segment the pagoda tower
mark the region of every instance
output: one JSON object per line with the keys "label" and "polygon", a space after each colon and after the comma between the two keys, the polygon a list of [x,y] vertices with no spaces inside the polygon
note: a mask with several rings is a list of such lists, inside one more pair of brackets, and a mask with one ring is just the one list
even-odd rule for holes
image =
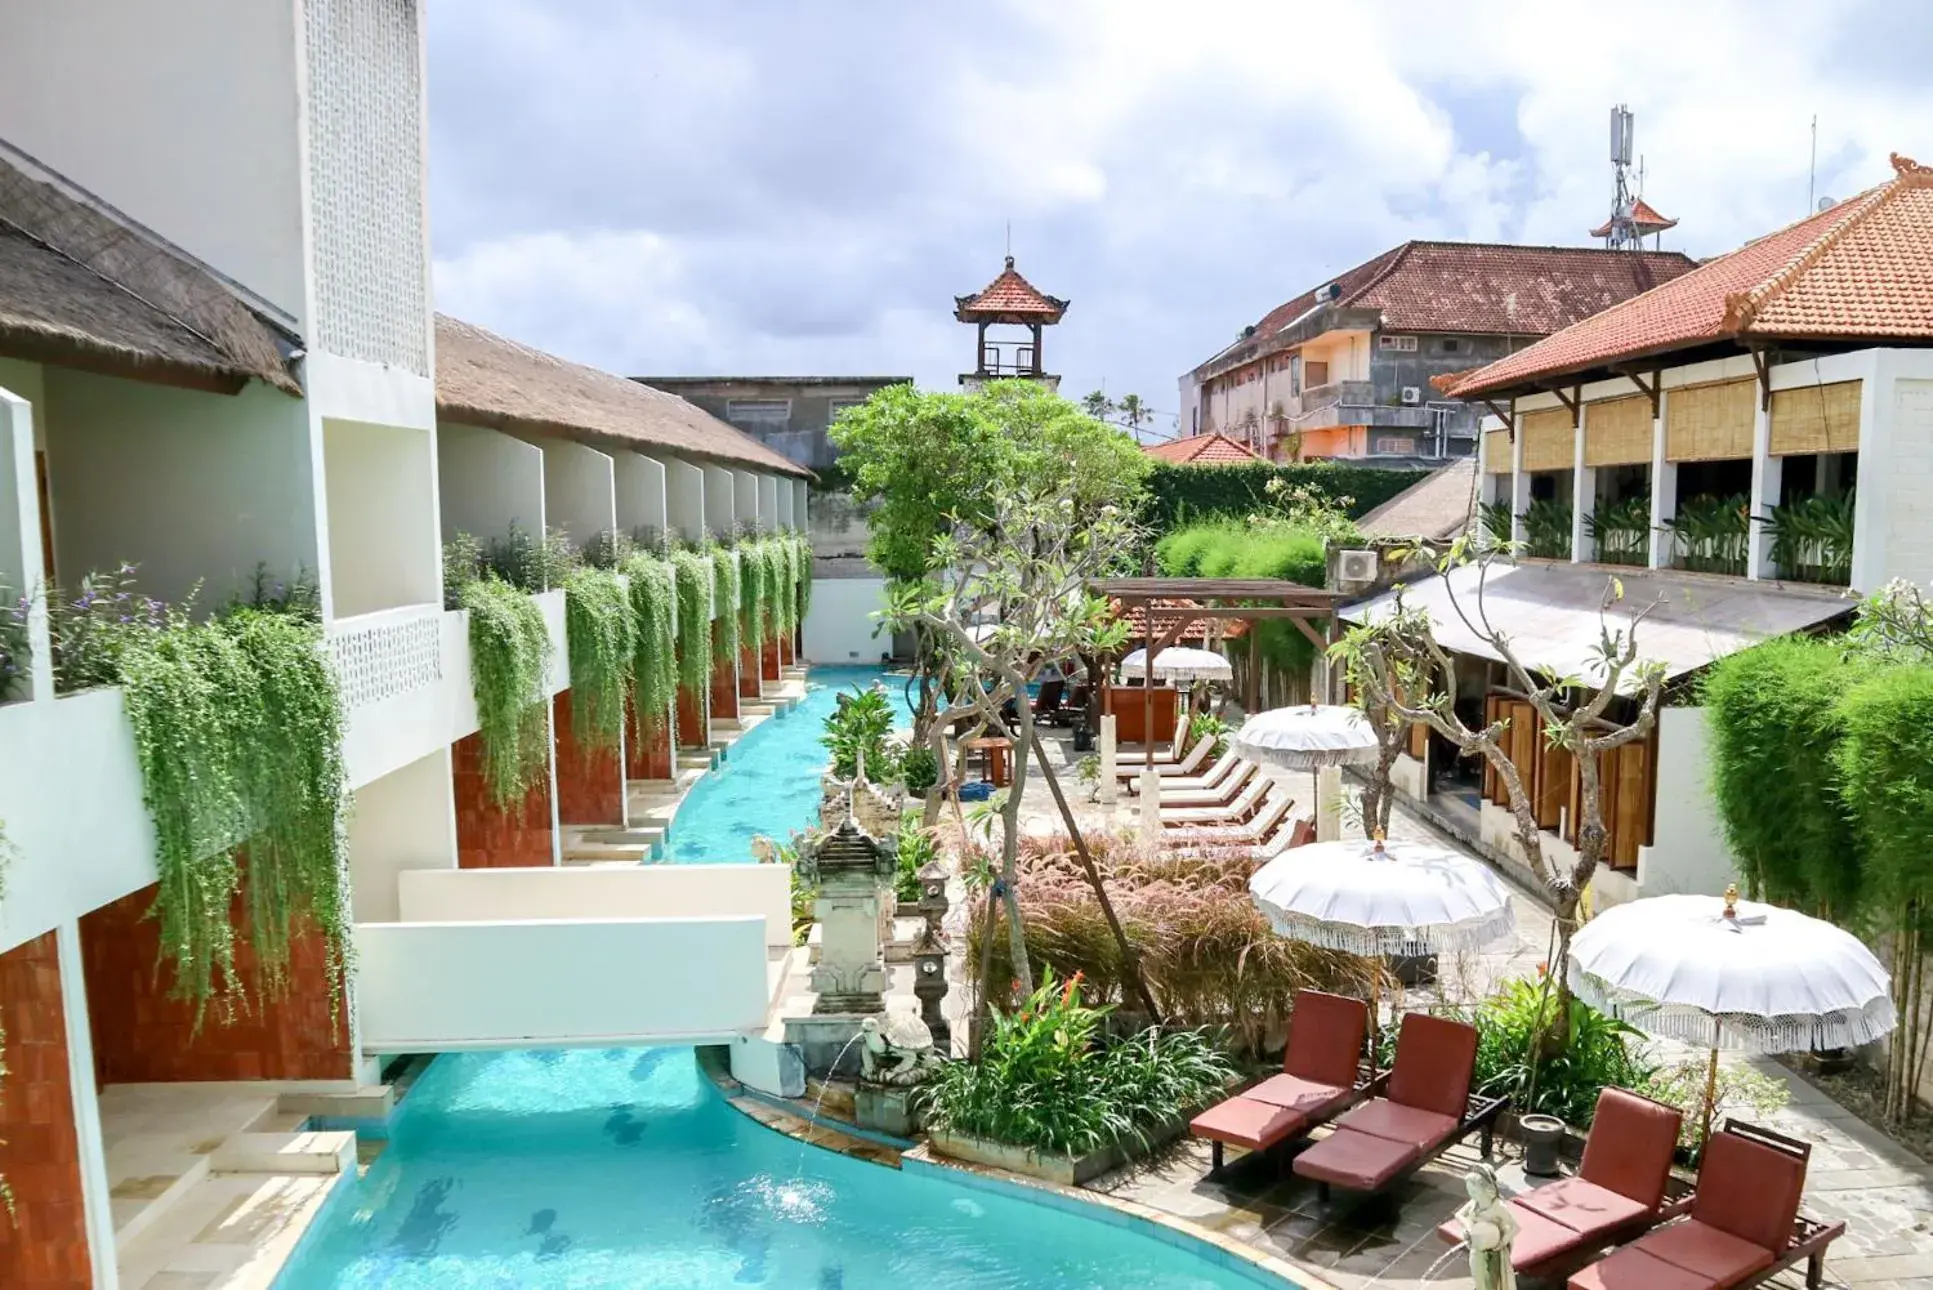
{"label": "pagoda tower", "polygon": [[[960,374],[960,385],[970,392],[978,390],[986,381],[1004,378],[1031,379],[1057,391],[1060,377],[1044,371],[1042,359],[1043,328],[1057,324],[1070,302],[1041,293],[1016,270],[1013,256],[1006,256],[1003,271],[978,294],[956,297],[955,319],[977,326],[977,357],[974,371]],[[1028,338],[1015,337],[1010,330],[1003,336],[989,337],[989,327],[1025,328]]]}

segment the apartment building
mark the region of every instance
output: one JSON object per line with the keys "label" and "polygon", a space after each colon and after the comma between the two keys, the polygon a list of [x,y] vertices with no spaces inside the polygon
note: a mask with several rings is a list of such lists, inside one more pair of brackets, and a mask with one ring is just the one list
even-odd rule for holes
{"label": "apartment building", "polygon": [[1189,436],[1220,432],[1277,461],[1343,457],[1405,465],[1435,464],[1474,451],[1477,413],[1432,388],[1433,377],[1499,359],[1554,332],[1688,271],[1694,263],[1683,254],[1412,240],[1376,256],[1278,306],[1178,381],[1183,433]]}
{"label": "apartment building", "polygon": [[[1495,650],[1471,631],[1452,601],[1473,613],[1479,589],[1491,624],[1512,637],[1527,663],[1559,675],[1593,676],[1604,624],[1620,630],[1640,610],[1639,656],[1665,664],[1672,695],[1651,738],[1623,747],[1603,766],[1612,859],[1594,887],[1602,901],[1678,891],[1722,892],[1733,871],[1705,785],[1705,722],[1694,680],[1713,660],[1768,638],[1843,620],[1859,596],[1898,578],[1924,585],[1933,576],[1933,170],[1895,156],[1893,178],[1491,364],[1439,379],[1440,391],[1485,414],[1477,487],[1486,532],[1521,543],[1519,558],[1482,576],[1473,566],[1411,584],[1405,599],[1430,611],[1442,642],[1458,655],[1457,702],[1468,719],[1513,717],[1511,756],[1532,791],[1549,848],[1562,857],[1575,837],[1577,774],[1569,754],[1538,739],[1527,706],[1507,692]],[[1398,771],[1409,791],[1480,819],[1483,839],[1512,853],[1514,823],[1495,778],[1453,760],[1419,732]],[[1388,611],[1392,597],[1378,597],[1344,615],[1360,621]],[[1606,608],[1606,588],[1615,577],[1623,600]]]}
{"label": "apartment building", "polygon": [[[737,1037],[765,1024],[772,947],[790,943],[784,866],[564,867],[571,826],[631,829],[632,789],[673,775],[684,744],[702,763],[716,727],[776,682],[797,641],[717,664],[661,736],[598,759],[574,746],[562,592],[535,595],[552,640],[547,772],[529,801],[504,809],[481,791],[468,618],[445,607],[441,544],[458,533],[559,532],[578,548],[617,533],[701,542],[804,529],[806,470],[688,402],[433,314],[424,195],[423,13],[415,0],[225,0],[186,7],[80,0],[13,16],[0,55],[0,586],[24,604],[0,697],[0,1025],[7,1035],[0,1089],[0,1171],[13,1193],[13,1227],[0,1241],[0,1284],[27,1289],[115,1285],[159,1212],[207,1179],[211,1154],[168,1145],[158,1127],[173,1088],[207,1089],[197,1104],[253,1107],[213,1156],[224,1170],[313,1147],[242,1133],[277,1096],[376,1098],[389,1054],[538,1043],[701,1041]],[[156,922],[157,834],[122,690],[56,684],[47,602],[125,564],[141,594],[205,614],[266,578],[312,582],[341,691],[349,817],[346,855],[355,962],[344,999],[333,999],[320,935],[297,927],[285,991],[232,1016],[176,998]]]}

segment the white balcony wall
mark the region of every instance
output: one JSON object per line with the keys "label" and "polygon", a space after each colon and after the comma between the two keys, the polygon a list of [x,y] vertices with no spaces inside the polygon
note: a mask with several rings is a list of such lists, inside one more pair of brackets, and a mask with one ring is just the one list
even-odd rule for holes
{"label": "white balcony wall", "polygon": [[666,480],[666,467],[658,461],[634,452],[618,451],[612,454],[616,492],[616,517],[619,530],[629,536],[661,540],[668,530]]}
{"label": "white balcony wall", "polygon": [[733,469],[734,497],[734,519],[739,528],[755,528],[762,527],[759,505],[759,493],[757,479],[751,472]]}
{"label": "white balcony wall", "polygon": [[541,534],[545,528],[543,452],[532,444],[489,429],[439,421],[437,429],[439,496],[443,538],[446,542],[461,532],[483,541],[502,538],[513,525],[529,534]]}
{"label": "white balcony wall", "polygon": [[92,570],[111,570],[126,560],[139,564],[138,582],[143,592],[178,602],[199,584],[202,607],[216,607],[251,581],[259,562],[279,579],[303,570],[322,577],[318,546],[317,485],[308,411],[301,401],[257,383],[232,396],[141,383],[47,366],[39,433],[45,449],[58,577],[70,588]]}
{"label": "white balcony wall", "polygon": [[330,607],[334,617],[347,617],[403,606],[441,603],[440,533],[438,528],[435,442],[432,431],[421,428],[326,419],[322,425],[328,505]]}
{"label": "white balcony wall", "polygon": [[703,516],[707,535],[720,539],[728,539],[735,533],[740,517],[736,510],[734,473],[727,469],[707,464],[703,467],[704,483],[704,497]]}
{"label": "white balcony wall", "polygon": [[831,665],[876,662],[882,653],[891,652],[890,635],[881,629],[881,620],[875,615],[886,610],[886,582],[879,578],[815,578],[803,629],[803,653],[808,662]]}
{"label": "white balcony wall", "polygon": [[573,545],[580,548],[617,527],[613,460],[610,455],[571,441],[549,439],[538,442],[543,455],[545,512],[547,525],[566,531]]}
{"label": "white balcony wall", "polygon": [[354,919],[359,922],[392,922],[400,919],[398,900],[399,874],[426,871],[456,871],[457,854],[450,757],[447,745],[358,789],[348,840]]}
{"label": "white balcony wall", "polygon": [[1680,894],[1720,895],[1737,876],[1734,860],[1722,834],[1719,812],[1710,792],[1709,726],[1704,708],[1665,707],[1658,712],[1657,758],[1654,843],[1640,848],[1636,883],[1641,895]]}
{"label": "white balcony wall", "polygon": [[8,865],[6,896],[0,900],[0,952],[157,881],[152,824],[143,802],[142,782],[132,734],[118,689],[100,689],[58,699],[45,698],[0,707],[0,815],[15,853]]}
{"label": "white balcony wall", "polygon": [[[15,698],[27,699],[52,695],[52,677],[48,638],[47,597],[43,594],[44,564],[34,451],[35,436],[32,404],[25,398],[0,384],[0,613],[10,612],[17,597],[26,599],[28,660],[24,675],[15,678]],[[0,380],[12,375],[0,370]]]}
{"label": "white balcony wall", "polygon": [[668,524],[678,538],[688,542],[702,542],[707,532],[706,508],[708,493],[708,482],[704,469],[693,464],[676,458],[666,458],[663,463],[666,471],[666,500]]}
{"label": "white balcony wall", "polygon": [[263,297],[299,321],[304,315],[303,207],[297,67],[299,5],[258,0],[201,0],[178,4],[131,4],[123,0],[63,0],[59,3],[9,3],[0,44],[0,117],[8,141]]}
{"label": "white balcony wall", "polygon": [[765,945],[782,948],[792,945],[789,866],[774,864],[718,864],[464,870],[415,866],[396,874],[395,920],[414,923],[511,921],[521,919],[624,918],[671,918],[757,915],[765,920]]}
{"label": "white balcony wall", "polygon": [[364,1051],[373,1053],[513,1047],[545,1044],[616,1045],[716,1042],[763,1026],[769,1001],[764,918],[753,915],[733,918],[679,919],[588,919],[473,922],[358,924],[355,930],[358,1022]]}
{"label": "white balcony wall", "polygon": [[774,489],[776,496],[777,525],[779,529],[790,532],[798,527],[794,513],[794,504],[795,496],[791,480],[774,478]]}
{"label": "white balcony wall", "polygon": [[756,476],[758,495],[758,521],[760,529],[765,532],[773,532],[782,527],[779,503],[779,480],[774,476],[768,474]]}

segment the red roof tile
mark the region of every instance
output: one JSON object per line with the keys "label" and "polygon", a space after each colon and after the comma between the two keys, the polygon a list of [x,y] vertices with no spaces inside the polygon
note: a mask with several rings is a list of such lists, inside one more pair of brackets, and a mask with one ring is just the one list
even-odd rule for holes
{"label": "red roof tile", "polygon": [[1266,459],[1245,444],[1218,432],[1210,432],[1172,441],[1144,446],[1144,452],[1169,463],[1209,465],[1218,464],[1237,464]]}
{"label": "red roof tile", "polygon": [[1045,295],[1035,288],[1015,269],[1013,256],[1007,256],[1003,270],[989,285],[976,295],[956,297],[956,318],[961,321],[998,320],[1002,316],[1022,316],[1033,322],[1057,323],[1069,301]]}
{"label": "red roof tile", "polygon": [[[1639,197],[1633,202],[1632,223],[1641,234],[1659,232],[1675,227],[1678,221],[1664,217]],[[1609,220],[1590,232],[1591,237],[1607,237],[1612,229]]]}
{"label": "red roof tile", "polygon": [[[1378,310],[1383,330],[1544,336],[1690,271],[1696,263],[1680,252],[1611,251],[1594,247],[1546,247],[1411,240],[1276,308],[1260,321],[1249,338],[1263,344],[1325,303],[1339,309]],[[1226,350],[1202,366],[1209,367],[1231,352]],[[1317,292],[1333,287],[1325,301],[1318,301]]]}
{"label": "red roof tile", "polygon": [[[1182,610],[1200,607],[1199,602],[1191,599],[1158,599],[1153,602],[1154,635],[1157,641],[1174,628]],[[1145,641],[1148,635],[1146,617],[1139,602],[1130,604],[1117,600],[1111,605],[1115,618],[1128,624],[1131,648]],[[1177,638],[1177,643],[1205,641],[1209,627],[1218,620],[1202,618],[1197,620]],[[1247,622],[1237,619],[1221,619],[1223,638],[1236,639],[1246,634]]]}
{"label": "red roof tile", "polygon": [[1503,359],[1443,384],[1446,391],[1462,399],[1505,390],[1557,376],[1585,373],[1614,362],[1728,340],[1762,338],[1933,339],[1933,170],[1895,155],[1895,179],[1748,244],[1673,281],[1598,314]]}

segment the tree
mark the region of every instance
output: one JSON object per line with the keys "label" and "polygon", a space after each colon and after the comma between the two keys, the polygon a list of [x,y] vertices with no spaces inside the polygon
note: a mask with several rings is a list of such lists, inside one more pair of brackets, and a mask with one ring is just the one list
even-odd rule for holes
{"label": "tree", "polygon": [[1105,421],[1111,417],[1115,410],[1115,404],[1102,390],[1096,389],[1082,398],[1081,403],[1082,410],[1089,416],[1097,420]]}
{"label": "tree", "polygon": [[[1004,908],[1016,979],[1023,994],[1034,989],[1017,894],[1020,815],[1038,749],[1028,685],[1046,664],[1079,653],[1114,652],[1125,642],[1127,626],[1115,618],[1106,599],[1088,591],[1090,580],[1120,568],[1138,542],[1135,528],[1119,507],[1083,508],[1063,490],[1015,489],[994,495],[985,514],[937,538],[927,578],[900,583],[889,613],[895,626],[919,626],[931,634],[945,706],[925,734],[941,767],[951,768],[948,739],[952,730],[1004,733],[1013,741],[1012,776],[1000,813],[1002,834],[1000,878],[989,887],[980,979],[985,1006],[997,908]],[[1133,954],[1091,860],[1088,872],[1135,984],[1140,981]],[[1055,785],[1055,800],[1084,860],[1088,857],[1070,810]],[[1051,768],[1042,760],[1038,768],[1051,778]]]}
{"label": "tree", "polygon": [[1137,441],[1140,428],[1151,420],[1152,414],[1138,394],[1128,393],[1119,400],[1114,408],[1120,423]]}
{"label": "tree", "polygon": [[[1576,863],[1564,870],[1547,859],[1529,791],[1502,744],[1511,723],[1507,717],[1472,730],[1454,710],[1454,667],[1449,653],[1438,642],[1428,613],[1404,603],[1403,587],[1396,587],[1396,608],[1389,617],[1350,629],[1331,652],[1346,664],[1348,676],[1382,731],[1391,717],[1402,723],[1425,722],[1465,755],[1481,755],[1505,786],[1525,861],[1550,894],[1554,906],[1557,942],[1548,973],[1561,991],[1548,1046],[1561,1050],[1570,1009],[1564,972],[1581,898],[1605,855],[1609,835],[1603,817],[1601,758],[1618,748],[1647,736],[1655,724],[1665,675],[1662,664],[1639,661],[1637,629],[1653,606],[1635,611],[1621,627],[1611,622],[1610,611],[1624,596],[1621,581],[1610,577],[1600,607],[1600,636],[1592,653],[1592,676],[1557,676],[1522,660],[1507,633],[1491,624],[1483,600],[1489,569],[1500,553],[1495,548],[1473,555],[1466,538],[1458,538],[1436,566],[1442,576],[1469,562],[1479,566],[1470,605],[1451,591],[1451,605],[1460,622],[1504,662],[1510,692],[1533,709],[1548,745],[1568,750],[1576,760],[1580,782]],[[1635,704],[1635,715],[1622,723],[1613,716],[1613,702]]]}

